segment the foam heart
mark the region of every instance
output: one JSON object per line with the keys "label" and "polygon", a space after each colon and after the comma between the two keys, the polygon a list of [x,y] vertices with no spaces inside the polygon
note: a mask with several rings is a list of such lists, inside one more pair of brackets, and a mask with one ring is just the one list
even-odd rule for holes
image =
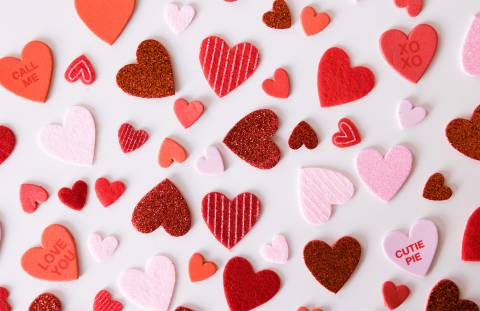
{"label": "foam heart", "polygon": [[84,207],[86,202],[88,186],[84,181],[80,180],[75,182],[72,189],[65,187],[61,188],[58,192],[58,196],[61,202],[65,205],[72,209],[77,211],[81,211]]}
{"label": "foam heart", "polygon": [[426,308],[426,311],[479,311],[478,306],[474,302],[467,300],[459,300],[460,294],[459,290],[457,286],[454,282],[450,280],[444,279],[437,283],[432,290],[429,296]]}
{"label": "foam heart", "polygon": [[61,311],[61,304],[59,300],[55,295],[49,293],[45,293],[40,295],[30,304],[28,311]]}
{"label": "foam heart", "polygon": [[290,148],[296,150],[300,148],[304,145],[308,149],[315,149],[318,145],[318,138],[315,132],[311,126],[305,121],[301,121],[294,129],[291,134],[289,138],[288,143]]}
{"label": "foam heart", "polygon": [[3,287],[0,287],[0,311],[11,311],[11,307],[10,306],[6,301],[6,298],[7,300],[9,294],[7,290]]}
{"label": "foam heart", "polygon": [[98,234],[94,233],[89,236],[88,242],[88,246],[91,254],[97,262],[101,262],[111,256],[116,249],[118,245],[118,240],[113,236],[109,236],[104,239]]}
{"label": "foam heart", "polygon": [[332,143],[336,146],[340,148],[344,148],[353,146],[358,144],[362,141],[359,133],[355,125],[352,121],[347,118],[343,118],[339,120],[338,125],[340,132],[335,133],[332,137]]}
{"label": "foam heart", "polygon": [[211,145],[206,148],[205,152],[205,156],[197,160],[196,166],[197,170],[202,173],[212,175],[220,174],[224,172],[224,168],[223,159],[219,151],[215,146]]}
{"label": "foam heart", "polygon": [[423,197],[430,200],[439,201],[448,200],[452,195],[452,190],[448,187],[443,185],[445,181],[444,176],[439,173],[435,173],[429,178],[424,188],[423,193]]}
{"label": "foam heart", "polygon": [[133,126],[127,123],[121,125],[118,131],[118,137],[119,143],[123,153],[128,153],[132,152],[136,150],[145,144],[148,139],[148,135],[145,131],[141,130],[135,131],[134,130]]}
{"label": "foam heart", "polygon": [[462,260],[467,261],[475,261],[480,262],[480,208],[477,208],[470,216],[467,223],[464,233],[462,244]]}
{"label": "foam heart", "polygon": [[184,6],[180,11],[175,4],[170,4],[165,7],[164,14],[167,22],[173,31],[178,34],[186,29],[189,25],[193,19],[195,15],[195,10],[190,6]]}
{"label": "foam heart", "polygon": [[413,157],[409,149],[401,145],[397,145],[390,149],[384,157],[377,151],[373,149],[364,149],[356,156],[356,166],[357,172],[364,183],[370,190],[373,194],[385,202],[389,202],[395,195],[404,183],[409,175],[412,167]]}
{"label": "foam heart", "polygon": [[191,282],[199,282],[208,279],[216,273],[217,269],[216,265],[212,262],[204,262],[204,258],[200,253],[196,253],[190,256],[188,269],[189,275]]}
{"label": "foam heart", "polygon": [[398,118],[400,125],[401,129],[406,129],[414,126],[419,123],[424,119],[426,115],[426,110],[422,107],[413,107],[413,105],[410,101],[406,99],[401,101],[398,107]]}
{"label": "foam heart", "polygon": [[290,84],[288,74],[285,69],[279,68],[274,71],[273,79],[267,79],[263,81],[262,86],[263,91],[268,95],[277,98],[281,98],[283,99],[288,98],[290,91]]}
{"label": "foam heart", "polygon": [[110,293],[109,292],[105,290],[100,290],[95,297],[93,309],[93,311],[121,311],[122,309],[122,305],[120,302],[116,301],[110,301],[111,297]]}
{"label": "foam heart", "polygon": [[199,119],[202,114],[204,110],[203,104],[199,101],[194,101],[189,104],[185,99],[179,98],[174,103],[174,112],[177,118],[184,128],[186,129],[190,127]]}
{"label": "foam heart", "polygon": [[65,78],[68,82],[73,83],[81,79],[82,83],[86,85],[92,85],[95,80],[95,73],[93,67],[88,59],[83,55],[77,58],[70,64],[65,73]]}
{"label": "foam heart", "polygon": [[20,200],[23,211],[29,214],[34,213],[37,207],[37,203],[45,203],[48,198],[48,194],[43,187],[31,184],[22,184],[20,188]]}
{"label": "foam heart", "polygon": [[394,283],[389,281],[385,281],[382,286],[382,294],[385,306],[390,310],[393,310],[397,308],[408,298],[409,294],[409,289],[407,286],[403,285],[396,287]]}
{"label": "foam heart", "polygon": [[406,8],[406,13],[407,11],[408,16],[413,17],[417,16],[421,11],[422,7],[422,4],[423,0],[394,0],[394,3],[396,7],[401,8]]}
{"label": "foam heart", "polygon": [[282,235],[275,235],[273,239],[272,245],[266,245],[261,248],[261,254],[264,259],[270,262],[280,264],[285,264],[288,259],[289,250],[288,245],[286,238]]}
{"label": "foam heart", "polygon": [[166,168],[170,166],[174,161],[178,163],[183,163],[186,159],[187,156],[185,151],[182,146],[175,141],[169,138],[165,138],[161,145],[159,152],[158,158],[158,162],[161,167]]}
{"label": "foam heart", "polygon": [[139,307],[149,311],[167,311],[171,300],[176,279],[175,272],[175,265],[170,259],[164,256],[154,256],[148,263],[144,272],[134,269],[128,270],[122,273],[118,281],[118,285],[123,295],[129,300]]}
{"label": "foam heart", "polygon": [[118,200],[123,193],[125,189],[124,184],[120,181],[116,181],[110,184],[108,180],[104,178],[99,178],[95,183],[95,190],[97,197],[102,205],[106,208]]}
{"label": "foam heart", "polygon": [[312,7],[306,6],[301,12],[300,16],[300,20],[302,28],[306,36],[311,36],[317,34],[322,31],[326,27],[327,27],[330,22],[330,16],[326,13],[319,13],[317,16],[315,11]]}
{"label": "foam heart", "polygon": [[92,166],[93,162],[95,147],[95,123],[92,114],[86,108],[79,106],[74,106],[68,110],[64,117],[63,126],[57,125],[49,125],[42,129],[38,137],[39,143],[42,148],[47,154],[56,159],[70,164],[82,166]]}
{"label": "foam heart", "polygon": [[470,120],[462,119],[460,118],[452,120],[446,127],[446,136],[451,145],[460,152],[465,155],[471,158],[476,160],[480,160],[480,104],[475,110]]}
{"label": "foam heart", "polygon": [[480,76],[480,46],[478,43],[480,40],[480,17],[475,16],[472,20],[468,31],[463,44],[461,54],[461,59],[462,67],[467,74],[473,76]]}
{"label": "foam heart", "polygon": [[286,29],[291,27],[291,17],[290,12],[285,0],[274,0],[272,10],[271,12],[266,12],[263,16],[263,20],[264,24],[271,28],[278,29]]}

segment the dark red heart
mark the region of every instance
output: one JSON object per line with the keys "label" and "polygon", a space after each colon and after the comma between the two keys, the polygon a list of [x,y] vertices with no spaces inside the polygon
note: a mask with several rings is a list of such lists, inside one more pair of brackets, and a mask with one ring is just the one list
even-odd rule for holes
{"label": "dark red heart", "polygon": [[382,294],[384,301],[385,306],[390,310],[393,310],[397,308],[408,298],[409,294],[409,288],[404,285],[400,285],[396,288],[394,283],[389,281],[385,281],[382,286]]}
{"label": "dark red heart", "polygon": [[275,0],[273,4],[272,11],[270,12],[266,12],[263,16],[263,20],[264,24],[271,28],[278,29],[287,29],[291,27],[291,17],[290,12],[288,6],[284,0]]}
{"label": "dark red heart", "polygon": [[315,149],[318,145],[318,139],[316,134],[312,127],[305,121],[301,121],[294,129],[291,134],[289,138],[288,143],[290,148],[296,150],[300,148],[303,144],[308,149]]}
{"label": "dark red heart", "polygon": [[179,306],[181,307],[178,307],[174,310],[177,311],[192,311],[194,310],[185,307]]}
{"label": "dark red heart", "polygon": [[91,85],[95,80],[95,73],[93,67],[87,58],[83,54],[77,58],[70,64],[65,73],[65,78],[68,82],[73,83],[81,79],[82,83],[86,85]]}
{"label": "dark red heart", "polygon": [[459,290],[457,286],[454,282],[450,280],[444,279],[435,285],[430,294],[429,297],[426,308],[426,311],[479,311],[478,306],[474,302],[467,300],[459,300],[460,295]]}
{"label": "dark red heart", "polygon": [[125,189],[124,184],[120,181],[116,181],[110,184],[108,180],[104,178],[98,178],[95,184],[95,190],[97,197],[101,203],[104,207],[108,207],[120,198],[123,193]]}
{"label": "dark red heart", "polygon": [[477,208],[471,215],[468,220],[464,233],[462,245],[462,260],[467,261],[475,261],[480,262],[480,208]]}
{"label": "dark red heart", "polygon": [[65,187],[58,191],[58,196],[61,202],[65,205],[72,209],[77,211],[81,211],[85,205],[87,196],[87,192],[88,186],[84,181],[80,180],[75,182],[72,189]]}
{"label": "dark red heart", "polygon": [[122,309],[122,305],[120,302],[116,301],[111,301],[111,296],[109,292],[104,290],[101,290],[95,297],[93,309],[95,311],[121,311]]}
{"label": "dark red heart", "polygon": [[9,157],[13,150],[16,143],[15,135],[11,129],[5,126],[0,126],[0,164],[1,164]]}
{"label": "dark red heart", "polygon": [[446,136],[451,145],[460,152],[465,155],[471,158],[476,160],[480,160],[480,104],[475,110],[471,118],[471,121],[464,119],[460,119],[460,118],[452,120],[446,127]]}
{"label": "dark red heart", "polygon": [[29,307],[28,311],[61,311],[61,304],[59,300],[55,295],[49,293],[45,293],[40,295],[33,301]]}
{"label": "dark red heart", "polygon": [[134,130],[133,126],[127,123],[121,125],[118,131],[118,137],[119,143],[123,153],[128,153],[132,152],[136,150],[145,144],[148,139],[148,135],[145,131],[141,130],[135,131]]}
{"label": "dark red heart", "polygon": [[6,298],[7,300],[9,294],[7,290],[3,287],[0,287],[0,311],[11,311],[11,307],[10,306],[6,301]]}
{"label": "dark red heart", "polygon": [[423,193],[423,197],[429,200],[439,201],[448,200],[452,195],[452,189],[444,185],[445,180],[444,177],[441,173],[435,173],[429,178],[424,188]]}
{"label": "dark red heart", "polygon": [[356,145],[361,142],[361,138],[359,133],[355,125],[347,118],[342,118],[338,123],[338,127],[340,132],[335,133],[332,137],[332,143],[336,146],[340,148],[344,148]]}
{"label": "dark red heart", "polygon": [[396,7],[401,8],[407,8],[406,10],[407,14],[411,17],[415,17],[416,16],[421,12],[423,1],[421,0],[394,0],[394,3]]}

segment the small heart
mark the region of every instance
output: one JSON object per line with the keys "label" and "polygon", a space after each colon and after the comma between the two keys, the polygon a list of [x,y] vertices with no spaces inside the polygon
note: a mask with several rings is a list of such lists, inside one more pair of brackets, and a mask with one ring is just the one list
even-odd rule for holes
{"label": "small heart", "polygon": [[2,287],[0,287],[0,311],[11,311],[11,307],[10,306],[6,301],[6,298],[7,300],[9,294],[6,288]]}
{"label": "small heart", "polygon": [[480,160],[480,104],[475,110],[470,120],[462,119],[460,118],[452,120],[446,127],[446,136],[451,145],[460,152],[465,155],[471,158],[476,160]]}
{"label": "small heart", "polygon": [[278,29],[287,29],[291,27],[291,17],[289,9],[287,5],[284,0],[275,0],[273,4],[272,12],[266,12],[263,16],[263,21],[265,25],[271,28]]}
{"label": "small heart", "polygon": [[319,13],[317,16],[315,11],[312,7],[308,6],[301,11],[300,19],[302,28],[306,36],[311,36],[317,34],[322,31],[326,27],[327,27],[330,22],[330,16],[326,13]]}
{"label": "small heart", "polygon": [[476,77],[480,75],[480,45],[477,44],[480,40],[480,17],[474,16],[473,20],[472,20],[470,25],[462,47],[461,58],[462,66],[464,70],[468,75]]}
{"label": "small heart", "polygon": [[415,17],[420,13],[422,8],[423,0],[394,0],[394,5],[398,8],[406,8],[407,15],[411,17]]}
{"label": "small heart", "polygon": [[338,123],[338,127],[340,132],[335,133],[332,137],[332,143],[336,146],[340,148],[344,148],[353,146],[358,144],[362,141],[359,133],[354,123],[347,118],[342,118]]}
{"label": "small heart", "polygon": [[429,200],[438,201],[448,200],[452,195],[452,190],[448,187],[443,185],[445,181],[444,176],[439,173],[435,173],[429,178],[424,188],[423,193],[423,197]]}
{"label": "small heart", "polygon": [[159,164],[162,168],[166,168],[170,166],[174,161],[178,163],[183,163],[186,159],[187,155],[183,147],[175,141],[169,138],[165,138],[161,145],[159,152],[158,159]]}
{"label": "small heart", "polygon": [[289,250],[288,245],[286,238],[282,235],[276,235],[273,239],[272,245],[266,245],[261,248],[261,254],[264,259],[270,262],[280,264],[285,264],[288,259]]}
{"label": "small heart", "polygon": [[165,7],[164,14],[167,22],[173,31],[178,34],[186,29],[189,25],[193,19],[195,15],[195,10],[190,6],[184,6],[180,11],[175,4],[170,4]]}
{"label": "small heart", "polygon": [[43,187],[31,184],[22,184],[20,188],[20,200],[23,211],[29,214],[34,213],[37,207],[37,203],[45,203],[48,198],[48,193]]}
{"label": "small heart", "polygon": [[471,215],[468,220],[464,233],[462,245],[462,261],[473,261],[480,262],[480,208],[477,208]]}
{"label": "small heart", "polygon": [[9,128],[5,126],[0,126],[0,164],[2,164],[11,154],[12,153],[16,143],[16,139],[14,134],[12,130]]}
{"label": "small heart", "polygon": [[184,307],[180,307],[182,306],[178,307],[174,310],[177,311],[194,311],[194,310]]}
{"label": "small heart", "polygon": [[95,297],[93,309],[95,310],[93,311],[121,311],[123,307],[121,303],[117,301],[110,301],[111,297],[110,293],[109,292],[105,290],[100,290]]}
{"label": "small heart", "polygon": [[[298,311],[309,311],[308,309],[304,307],[301,307],[296,310]],[[322,309],[316,308],[311,311],[322,311]]]}
{"label": "small heart", "polygon": [[136,150],[145,144],[148,139],[148,135],[145,131],[141,130],[135,131],[134,130],[133,126],[127,123],[121,125],[118,131],[118,137],[119,143],[123,153],[128,153],[132,152]]}
{"label": "small heart", "polygon": [[39,295],[30,305],[28,311],[61,311],[61,304],[58,298],[52,294],[48,293],[46,293]]}
{"label": "small heart", "polygon": [[113,236],[109,236],[102,240],[102,237],[96,233],[89,236],[88,242],[88,246],[91,254],[97,262],[101,262],[111,256],[116,249],[118,245],[118,240]]}
{"label": "small heart", "polygon": [[308,123],[302,120],[294,129],[291,134],[289,138],[288,143],[290,148],[296,150],[303,146],[304,144],[307,149],[315,149],[318,145],[318,139],[316,133]]}
{"label": "small heart", "polygon": [[118,200],[124,192],[125,188],[124,184],[120,181],[116,181],[110,184],[108,180],[104,178],[99,178],[95,183],[95,190],[97,197],[102,205],[106,208]]}
{"label": "small heart", "polygon": [[214,175],[224,173],[224,168],[223,159],[219,151],[216,147],[212,145],[207,147],[205,151],[205,157],[198,160],[196,164],[196,167],[198,171],[204,174]]}
{"label": "small heart", "polygon": [[77,58],[70,64],[65,73],[65,78],[68,82],[73,83],[81,79],[82,83],[86,85],[92,85],[95,80],[95,73],[93,67],[88,59],[83,55]]}
{"label": "small heart", "polygon": [[283,68],[279,68],[274,71],[273,79],[267,79],[263,81],[262,86],[263,91],[268,95],[277,98],[281,98],[283,99],[288,98],[290,90],[290,84],[288,74]]}
{"label": "small heart", "polygon": [[75,182],[72,189],[65,187],[58,191],[58,196],[61,202],[65,205],[72,209],[77,211],[81,211],[84,207],[86,202],[88,185],[84,181],[80,180]]}
{"label": "small heart", "polygon": [[177,118],[184,128],[186,129],[190,127],[199,119],[202,114],[204,110],[203,104],[199,101],[194,101],[189,104],[185,99],[179,98],[174,103],[174,112]]}
{"label": "small heart", "polygon": [[413,104],[408,100],[402,100],[398,108],[398,117],[401,129],[406,129],[414,126],[419,123],[424,119],[426,115],[426,110],[422,107],[417,107],[413,108]]}
{"label": "small heart", "polygon": [[191,282],[199,282],[208,279],[216,273],[217,269],[216,265],[212,262],[204,262],[204,258],[200,253],[196,253],[191,256],[189,261],[189,265],[188,269],[189,275]]}
{"label": "small heart", "polygon": [[473,302],[468,300],[459,300],[460,294],[459,290],[457,286],[454,282],[450,280],[445,279],[437,283],[430,293],[425,311],[478,311],[479,309],[477,305]]}
{"label": "small heart", "polygon": [[404,285],[397,286],[396,288],[394,283],[389,281],[385,281],[382,286],[382,294],[385,306],[390,310],[393,310],[399,307],[408,297],[410,292],[408,287]]}

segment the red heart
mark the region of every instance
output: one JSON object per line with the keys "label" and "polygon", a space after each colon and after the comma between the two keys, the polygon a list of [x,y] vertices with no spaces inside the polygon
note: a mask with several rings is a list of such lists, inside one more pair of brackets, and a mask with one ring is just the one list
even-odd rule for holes
{"label": "red heart", "polygon": [[480,262],[480,208],[477,208],[471,215],[468,220],[464,233],[462,245],[462,260],[467,261],[475,261]]}
{"label": "red heart", "polygon": [[394,3],[396,7],[401,8],[407,8],[406,12],[410,17],[414,17],[418,15],[421,11],[423,2],[422,0],[394,0]]}
{"label": "red heart", "polygon": [[3,288],[5,287],[0,287],[0,311],[11,311],[11,307],[10,306],[6,301],[6,298],[7,300],[9,294],[8,293],[7,289]]}
{"label": "red heart", "polygon": [[423,192],[423,197],[429,200],[438,201],[448,200],[452,195],[452,191],[450,187],[444,186],[445,181],[444,176],[440,173],[435,173],[430,177],[425,185]]}
{"label": "red heart", "polygon": [[75,182],[72,189],[65,187],[58,191],[58,196],[61,202],[65,205],[72,209],[77,211],[81,211],[86,203],[88,185],[84,181],[80,180]]}
{"label": "red heart", "polygon": [[198,253],[194,253],[189,260],[188,271],[191,282],[199,282],[205,280],[209,278],[215,274],[217,270],[215,263],[211,262],[204,262],[204,257]]}
{"label": "red heart", "polygon": [[[192,311],[194,310],[185,307],[179,306],[181,307],[178,307],[174,310],[177,311]],[[230,2],[232,1],[228,1],[226,0],[224,1]],[[235,1],[237,0],[233,0]]]}
{"label": "red heart", "polygon": [[61,304],[58,298],[52,294],[48,293],[45,293],[40,295],[33,301],[29,307],[28,311],[61,311]]}
{"label": "red heart", "polygon": [[177,118],[184,128],[186,129],[193,125],[200,117],[204,110],[203,104],[199,101],[194,101],[189,104],[185,99],[179,98],[174,103],[174,112]]}
{"label": "red heart", "polygon": [[244,193],[237,195],[231,202],[224,194],[217,192],[211,192],[204,197],[202,201],[202,215],[204,220],[211,232],[221,244],[230,250],[250,231],[255,224],[259,216],[261,207],[260,202],[256,196],[250,193]]}
{"label": "red heart", "polygon": [[338,127],[340,132],[335,133],[332,137],[332,143],[336,146],[340,148],[344,148],[356,145],[361,142],[361,138],[359,133],[355,125],[347,118],[342,118],[338,123]]}
{"label": "red heart", "polygon": [[68,82],[72,83],[77,81],[81,78],[82,83],[86,85],[91,85],[95,80],[95,73],[93,67],[87,58],[83,54],[77,58],[70,64],[65,73],[65,78]]}
{"label": "red heart", "polygon": [[452,120],[446,127],[446,136],[450,144],[456,149],[463,154],[473,159],[480,161],[480,104],[475,110],[470,120],[462,119],[460,118]]}
{"label": "red heart", "polygon": [[122,305],[120,302],[116,301],[110,301],[111,297],[110,293],[108,291],[102,290],[95,295],[95,297],[93,309],[95,310],[93,311],[121,311],[122,309]]}
{"label": "red heart", "polygon": [[274,72],[273,79],[267,79],[263,81],[262,86],[263,91],[268,95],[277,98],[288,98],[290,90],[289,78],[287,73],[283,68],[279,68]]}
{"label": "red heart", "polygon": [[367,95],[373,88],[375,83],[375,79],[371,70],[365,67],[361,66],[350,68],[350,61],[348,56],[342,49],[334,47],[327,50],[322,57],[319,64],[317,79],[317,84],[320,102],[321,107],[330,107],[345,104],[359,99]]}
{"label": "red heart", "polygon": [[301,121],[294,129],[291,134],[289,138],[288,143],[290,148],[296,150],[300,148],[303,144],[308,149],[313,149],[317,147],[318,143],[318,139],[316,134],[309,124],[305,121]]}
{"label": "red heart", "polygon": [[474,302],[467,300],[459,300],[460,293],[458,288],[456,284],[450,280],[444,279],[435,285],[430,294],[429,297],[426,308],[426,311],[479,311],[478,306]]}
{"label": "red heart", "polygon": [[120,181],[116,181],[111,184],[109,182],[106,178],[98,178],[95,184],[95,190],[97,197],[101,203],[105,207],[109,206],[118,200],[123,193],[125,189],[124,184]]}
{"label": "red heart", "polygon": [[401,31],[395,29],[384,32],[380,38],[380,48],[383,56],[391,67],[404,78],[413,83],[417,83],[424,74],[436,52],[438,39],[436,31],[432,26],[425,24],[420,24],[413,29],[408,36]]}
{"label": "red heart", "polygon": [[34,213],[37,207],[37,203],[44,203],[48,198],[48,193],[43,187],[31,184],[22,184],[20,188],[20,200],[23,211],[29,214]]}
{"label": "red heart", "polygon": [[264,270],[254,273],[252,266],[246,259],[239,257],[234,257],[228,261],[224,269],[223,280],[224,291],[228,305],[231,311],[240,311],[251,310],[267,302],[275,296],[280,287],[280,280],[277,274],[270,270]]}
{"label": "red heart", "polygon": [[136,150],[145,144],[148,138],[148,134],[143,130],[139,130],[135,132],[133,126],[127,123],[123,123],[120,127],[118,131],[118,137],[119,143],[123,153],[128,153],[132,152]]}
{"label": "red heart", "polygon": [[187,156],[185,151],[183,147],[175,141],[169,138],[165,138],[160,147],[158,158],[158,163],[162,168],[166,168],[170,166],[174,161],[178,163],[182,163],[186,160]]}
{"label": "red heart", "polygon": [[13,150],[16,143],[15,135],[11,129],[5,126],[0,126],[0,164],[2,164],[11,154]]}
{"label": "red heart", "polygon": [[389,281],[385,281],[382,286],[382,293],[385,305],[389,310],[393,310],[397,308],[406,300],[409,295],[409,289],[406,285],[401,285],[396,288],[394,283]]}
{"label": "red heart", "polygon": [[223,39],[215,36],[211,36],[206,38],[202,41],[199,58],[202,69],[206,79],[213,90],[220,98],[226,95],[235,89],[248,79],[253,74],[257,67],[259,60],[259,54],[257,48],[253,45],[249,43],[241,43],[230,49]]}
{"label": "red heart", "polygon": [[319,13],[317,16],[314,9],[310,6],[306,6],[301,12],[300,19],[302,28],[306,36],[311,36],[316,34],[322,31],[330,22],[330,16],[326,13]]}

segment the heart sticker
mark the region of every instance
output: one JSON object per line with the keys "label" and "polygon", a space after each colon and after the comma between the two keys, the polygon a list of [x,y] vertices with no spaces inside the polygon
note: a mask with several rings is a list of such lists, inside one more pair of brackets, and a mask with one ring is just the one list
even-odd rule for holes
{"label": "heart sticker", "polygon": [[214,175],[220,174],[224,172],[224,168],[223,159],[219,151],[215,146],[211,145],[206,148],[205,153],[205,157],[197,160],[196,166],[197,170],[203,174]]}
{"label": "heart sticker", "polygon": [[117,301],[111,301],[111,296],[109,292],[105,290],[100,290],[95,297],[93,309],[93,311],[121,311],[123,307],[121,303]]}
{"label": "heart sticker", "polygon": [[446,136],[451,145],[460,152],[465,155],[471,158],[476,160],[480,160],[480,106],[477,106],[470,120],[462,119],[460,118],[452,120],[446,127]]}
{"label": "heart sticker", "polygon": [[94,234],[90,235],[88,241],[88,247],[91,254],[97,262],[101,262],[111,256],[116,249],[118,245],[118,240],[113,236],[109,236],[104,239],[98,234],[94,233]]}
{"label": "heart sticker", "polygon": [[86,202],[88,186],[84,181],[80,180],[75,182],[72,188],[65,187],[61,188],[58,192],[58,196],[61,202],[65,205],[72,209],[77,211],[81,211],[84,207]]}
{"label": "heart sticker", "polygon": [[460,294],[458,287],[454,282],[450,280],[444,279],[437,283],[430,293],[426,307],[426,311],[454,311],[458,310],[465,311],[478,311],[479,309],[477,305],[473,302],[468,300],[459,300]]}
{"label": "heart sticker", "polygon": [[6,298],[7,300],[9,294],[6,288],[2,287],[0,287],[0,311],[11,311],[11,307],[10,306],[6,301]]}
{"label": "heart sticker", "polygon": [[406,8],[407,15],[411,17],[415,17],[420,13],[422,8],[423,0],[394,0],[394,5],[398,8]]}
{"label": "heart sticker", "polygon": [[273,79],[267,79],[263,81],[262,86],[263,91],[268,95],[277,98],[284,99],[288,98],[290,91],[290,84],[288,74],[285,69],[279,68],[274,71]]}
{"label": "heart sticker", "polygon": [[162,168],[166,168],[170,166],[174,161],[178,163],[182,163],[186,160],[187,156],[185,151],[183,147],[175,141],[169,138],[165,138],[160,147],[158,158],[158,163]]}
{"label": "heart sticker", "polygon": [[304,32],[306,36],[311,36],[317,34],[322,31],[326,27],[327,27],[330,22],[330,16],[326,13],[319,13],[317,16],[314,9],[310,6],[306,6],[301,12],[300,17],[301,25]]}
{"label": "heart sticker", "polygon": [[423,197],[429,200],[438,201],[448,200],[452,195],[452,189],[444,185],[445,180],[444,177],[441,173],[435,173],[429,178],[424,188],[423,193]]}
{"label": "heart sticker", "polygon": [[164,14],[167,22],[173,31],[177,34],[183,31],[189,26],[193,19],[195,15],[195,10],[190,6],[184,6],[181,10],[174,4],[170,4],[165,7]]}
{"label": "heart sticker", "polygon": [[404,285],[397,286],[396,288],[394,283],[390,281],[385,281],[382,286],[382,294],[385,306],[390,310],[393,310],[399,307],[408,297],[410,292],[408,287]]}
{"label": "heart sticker", "polygon": [[48,193],[43,187],[31,184],[22,184],[20,188],[20,200],[23,211],[29,214],[34,213],[37,207],[37,203],[43,203],[47,201],[48,197]]}
{"label": "heart sticker", "polygon": [[291,27],[291,17],[289,9],[285,1],[283,0],[274,0],[272,10],[271,12],[266,12],[263,16],[263,21],[265,25],[271,28],[276,29],[287,29]]}
{"label": "heart sticker", "polygon": [[398,118],[400,125],[401,129],[406,129],[414,126],[419,123],[424,119],[426,115],[426,110],[422,107],[416,107],[414,108],[412,103],[408,100],[402,100],[398,108]]}
{"label": "heart sticker", "polygon": [[362,141],[359,133],[355,125],[352,121],[347,118],[343,118],[339,120],[338,125],[340,132],[335,133],[332,137],[332,142],[336,147],[343,148],[350,147],[358,144]]}
{"label": "heart sticker", "polygon": [[191,282],[199,282],[208,279],[216,273],[217,269],[216,265],[212,262],[205,262],[203,257],[200,253],[195,253],[190,257],[188,271]]}
{"label": "heart sticker", "polygon": [[199,101],[194,101],[189,104],[185,99],[179,98],[174,103],[174,112],[177,118],[184,128],[186,129],[190,127],[199,119],[202,114],[204,110],[203,104]]}
{"label": "heart sticker", "polygon": [[45,293],[40,295],[30,304],[28,311],[61,311],[61,304],[59,300],[55,295],[49,293]]}
{"label": "heart sticker", "polygon": [[148,135],[145,131],[141,130],[135,131],[134,130],[133,126],[127,123],[121,125],[118,131],[118,137],[119,143],[123,153],[128,153],[132,152],[136,150],[145,144],[148,139]]}
{"label": "heart sticker", "polygon": [[107,207],[111,205],[119,199],[123,193],[125,189],[124,184],[120,181],[116,181],[110,184],[106,178],[98,178],[95,183],[95,190],[97,197],[102,205],[105,207]]}
{"label": "heart sticker", "polygon": [[276,235],[273,239],[272,245],[266,245],[261,248],[261,254],[264,259],[270,262],[280,264],[285,264],[288,259],[289,250],[288,245],[286,238],[282,235]]}
{"label": "heart sticker", "polygon": [[70,64],[65,73],[65,78],[68,82],[73,83],[81,79],[82,83],[86,85],[92,85],[95,80],[95,73],[93,67],[88,59],[83,55],[77,58]]}
{"label": "heart sticker", "polygon": [[304,144],[307,149],[315,149],[318,145],[318,138],[315,132],[311,126],[305,121],[301,121],[294,129],[291,134],[288,141],[289,147],[294,150],[301,148]]}
{"label": "heart sticker", "polygon": [[477,44],[480,40],[480,17],[474,16],[473,20],[472,20],[468,31],[462,47],[461,56],[461,60],[462,66],[464,70],[468,75],[476,77],[476,76],[480,76],[480,45]]}
{"label": "heart sticker", "polygon": [[464,233],[462,245],[462,261],[471,261],[480,262],[480,208],[477,208],[471,215],[468,220]]}

